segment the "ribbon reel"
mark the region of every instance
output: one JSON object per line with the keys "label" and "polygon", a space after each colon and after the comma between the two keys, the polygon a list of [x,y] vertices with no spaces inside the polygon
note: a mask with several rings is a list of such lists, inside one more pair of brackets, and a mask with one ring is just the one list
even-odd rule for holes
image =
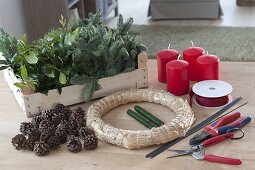
{"label": "ribbon reel", "polygon": [[230,93],[231,93],[233,89],[231,85],[229,83],[219,80],[207,80],[196,83],[193,87],[190,93],[190,104],[192,104],[192,100],[196,103],[201,106],[208,107],[220,107],[225,105],[231,101],[232,99]]}

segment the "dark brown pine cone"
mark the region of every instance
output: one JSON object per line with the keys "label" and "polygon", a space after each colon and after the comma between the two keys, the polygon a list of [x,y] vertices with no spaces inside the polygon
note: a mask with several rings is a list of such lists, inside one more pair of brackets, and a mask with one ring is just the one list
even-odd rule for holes
{"label": "dark brown pine cone", "polygon": [[39,128],[40,132],[41,132],[46,129],[50,130],[54,130],[54,127],[51,122],[47,120],[43,120],[43,122],[42,120],[39,126]]}
{"label": "dark brown pine cone", "polygon": [[76,113],[75,111],[76,115],[80,115],[84,117],[85,115],[85,111],[81,108],[83,107],[80,107],[76,108]]}
{"label": "dark brown pine cone", "polygon": [[31,119],[31,123],[33,124],[35,128],[39,128],[39,126],[40,124],[43,119],[41,115],[37,115],[39,116],[36,116]]}
{"label": "dark brown pine cone", "polygon": [[40,129],[34,129],[28,134],[28,138],[32,138],[37,141],[40,139],[41,133],[39,130]]}
{"label": "dark brown pine cone", "polygon": [[78,132],[80,137],[84,138],[85,137],[88,135],[92,135],[90,134],[95,135],[94,131],[90,129],[87,127],[82,127],[80,128],[79,128]]}
{"label": "dark brown pine cone", "polygon": [[54,131],[49,129],[44,129],[42,132],[41,130],[40,141],[45,141],[51,137],[52,136],[54,136]]}
{"label": "dark brown pine cone", "polygon": [[38,156],[43,156],[49,153],[49,148],[48,144],[44,143],[46,142],[39,141],[41,142],[36,142],[34,146],[33,152]]}
{"label": "dark brown pine cone", "polygon": [[60,132],[55,132],[55,135],[58,139],[60,144],[62,144],[66,143],[67,139],[67,135],[63,134]]}
{"label": "dark brown pine cone", "polygon": [[72,112],[68,107],[62,104],[58,104],[54,107],[53,111],[54,109],[54,115],[56,115],[60,116],[62,120],[68,120],[70,115]]}
{"label": "dark brown pine cone", "polygon": [[61,117],[57,115],[54,115],[52,118],[51,122],[55,127],[58,126],[58,125],[61,121]]}
{"label": "dark brown pine cone", "polygon": [[16,136],[12,138],[12,144],[15,148],[17,150],[21,150],[25,149],[24,146],[26,139],[26,138],[23,134],[20,134],[16,135]]}
{"label": "dark brown pine cone", "polygon": [[69,137],[67,143],[67,150],[71,152],[77,153],[77,152],[81,151],[82,145],[82,144],[78,138],[77,138],[72,135],[72,136]]}
{"label": "dark brown pine cone", "polygon": [[69,118],[69,121],[75,121],[77,122],[79,127],[81,127],[85,126],[85,118],[84,120],[85,115],[85,111],[80,107],[78,107],[75,112],[72,113]]}
{"label": "dark brown pine cone", "polygon": [[96,148],[98,144],[98,140],[96,136],[94,135],[87,135],[84,139],[84,143],[83,144],[84,148],[88,150],[92,150]]}
{"label": "dark brown pine cone", "polygon": [[56,110],[58,112],[62,112],[66,107],[66,106],[60,103],[59,103],[54,106],[54,110]]}
{"label": "dark brown pine cone", "polygon": [[64,120],[62,120],[57,127],[57,130],[59,128],[65,130],[66,134],[68,134],[68,130],[67,130],[69,122],[68,124],[68,121]]}
{"label": "dark brown pine cone", "polygon": [[67,107],[61,112],[60,112],[62,117],[66,120],[68,121],[71,114],[72,114],[72,110]]}
{"label": "dark brown pine cone", "polygon": [[44,120],[46,120],[51,121],[53,116],[54,116],[53,111],[51,110],[43,110],[41,114]]}
{"label": "dark brown pine cone", "polygon": [[60,143],[57,137],[56,136],[52,136],[47,139],[47,143],[49,146],[49,148],[55,150],[59,148],[60,144]]}
{"label": "dark brown pine cone", "polygon": [[66,123],[62,122],[57,126],[55,133],[55,136],[57,136],[59,140],[60,144],[62,144],[66,142],[67,140],[67,133],[68,135],[67,127]]}
{"label": "dark brown pine cone", "polygon": [[22,122],[20,126],[20,132],[24,135],[28,135],[34,128],[33,124],[30,122]]}
{"label": "dark brown pine cone", "polygon": [[68,134],[78,136],[78,125],[76,121],[70,121],[67,126]]}
{"label": "dark brown pine cone", "polygon": [[24,148],[29,150],[32,151],[33,151],[34,146],[36,141],[32,136],[31,138],[29,138],[25,141]]}

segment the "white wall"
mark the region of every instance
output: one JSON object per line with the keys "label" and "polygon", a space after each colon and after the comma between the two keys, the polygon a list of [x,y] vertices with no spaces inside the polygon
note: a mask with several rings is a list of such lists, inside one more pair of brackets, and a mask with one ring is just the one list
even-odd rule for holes
{"label": "white wall", "polygon": [[22,2],[24,0],[0,0],[0,27],[1,27],[9,34],[18,38],[22,37],[22,36],[26,31],[24,11],[23,9]]}

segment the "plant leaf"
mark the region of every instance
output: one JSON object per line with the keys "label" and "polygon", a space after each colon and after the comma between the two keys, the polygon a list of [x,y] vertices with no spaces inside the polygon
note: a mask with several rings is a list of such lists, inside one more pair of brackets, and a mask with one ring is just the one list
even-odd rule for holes
{"label": "plant leaf", "polygon": [[36,64],[38,60],[37,55],[39,54],[35,53],[37,52],[31,51],[28,53],[30,54],[25,56],[25,60],[30,64]]}
{"label": "plant leaf", "polygon": [[52,71],[51,73],[45,74],[47,76],[51,78],[54,78],[55,76],[54,72]]}
{"label": "plant leaf", "polygon": [[64,40],[66,45],[70,45],[69,46],[73,43],[71,41],[71,37],[70,33],[67,33],[65,36],[65,40]]}
{"label": "plant leaf", "polygon": [[25,65],[22,65],[21,68],[21,78],[25,81],[29,80],[28,79],[28,75],[27,70]]}
{"label": "plant leaf", "polygon": [[79,27],[77,28],[71,33],[71,38],[70,36],[71,40],[71,43],[73,43],[76,39],[80,33],[81,32],[81,28]]}
{"label": "plant leaf", "polygon": [[100,89],[100,86],[97,81],[99,80],[95,80],[95,79],[91,81],[92,82],[86,83],[86,84],[84,92],[84,100],[87,102],[91,101],[92,98],[94,94],[94,92]]}
{"label": "plant leaf", "polygon": [[67,83],[67,79],[65,74],[61,72],[59,76],[59,82],[62,84],[66,84]]}
{"label": "plant leaf", "polygon": [[54,70],[51,69],[49,65],[45,65],[41,67],[42,72],[47,76],[51,78],[54,78],[55,77],[55,73]]}
{"label": "plant leaf", "polygon": [[22,88],[29,87],[25,84],[23,83],[19,83],[17,82],[13,84],[15,85],[15,86],[22,89]]}
{"label": "plant leaf", "polygon": [[25,56],[25,60],[30,64],[36,64],[38,60],[37,55],[38,57],[38,53],[34,51],[30,51],[29,53],[30,54]]}

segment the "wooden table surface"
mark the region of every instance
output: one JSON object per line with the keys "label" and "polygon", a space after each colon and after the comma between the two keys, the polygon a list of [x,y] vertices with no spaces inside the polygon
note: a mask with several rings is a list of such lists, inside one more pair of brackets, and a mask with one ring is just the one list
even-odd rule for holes
{"label": "wooden table surface", "polygon": [[[61,145],[61,148],[55,151],[51,151],[49,155],[42,157],[35,156],[32,152],[26,151],[16,151],[11,143],[12,137],[19,133],[19,128],[20,122],[29,120],[24,115],[16,102],[14,97],[8,87],[3,78],[3,74],[0,72],[0,164],[0,170],[7,170],[11,169],[15,170],[20,169],[28,170],[32,169],[59,170],[65,170],[69,169],[76,170],[80,169],[84,170],[93,169],[104,170],[109,169],[113,170],[134,169],[140,170],[147,169],[168,169],[208,169],[216,170],[223,169],[255,169],[255,129],[253,119],[250,124],[243,128],[245,132],[245,137],[240,140],[229,140],[206,149],[207,153],[223,156],[240,158],[243,163],[239,166],[226,165],[196,160],[190,156],[186,156],[170,159],[164,159],[172,153],[168,150],[153,159],[146,159],[145,155],[159,146],[153,146],[145,149],[137,150],[129,150],[101,142],[96,150],[92,151],[88,151],[84,150],[77,154],[71,153],[66,150],[66,145]],[[243,63],[221,62],[221,79],[231,84],[233,87],[232,98],[241,96],[245,99],[239,103],[250,101],[247,105],[238,110],[244,115],[250,115],[254,120],[255,106],[255,63]],[[113,110],[103,117],[104,121],[120,128],[129,129],[145,129],[126,114],[127,108],[131,108],[134,104],[128,104]],[[149,83],[151,88],[152,87],[166,90],[166,85],[162,84],[157,81],[157,69],[155,60],[148,60],[149,74]],[[143,106],[165,121],[169,120],[172,116],[168,109],[156,104],[141,103]],[[194,110],[196,118],[196,123],[207,117],[218,109],[212,109],[204,108],[194,105],[192,109]],[[172,147],[172,149],[185,149],[189,148],[188,141],[191,138],[187,138],[179,143]],[[87,107],[84,103],[81,106],[85,108]],[[187,98],[186,95],[181,97]]]}

